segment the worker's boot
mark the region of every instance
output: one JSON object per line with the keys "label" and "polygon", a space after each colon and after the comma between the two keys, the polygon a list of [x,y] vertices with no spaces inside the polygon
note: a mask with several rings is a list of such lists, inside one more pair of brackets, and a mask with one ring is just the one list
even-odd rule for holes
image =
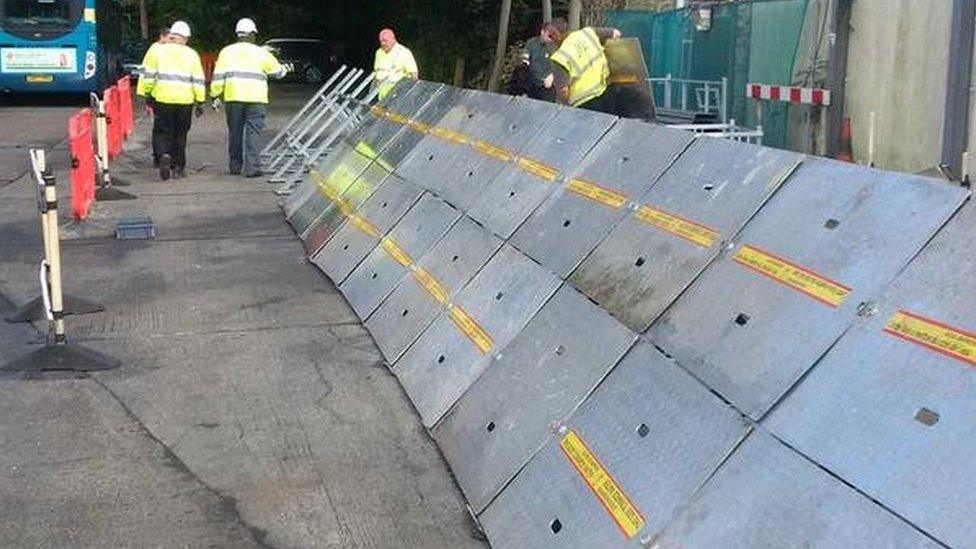
{"label": "worker's boot", "polygon": [[170,179],[171,175],[171,158],[169,154],[163,154],[160,158],[159,170],[160,178],[165,181]]}
{"label": "worker's boot", "polygon": [[176,167],[178,168],[174,168],[173,172],[172,177],[174,180],[183,179],[185,178],[185,173],[184,168]]}

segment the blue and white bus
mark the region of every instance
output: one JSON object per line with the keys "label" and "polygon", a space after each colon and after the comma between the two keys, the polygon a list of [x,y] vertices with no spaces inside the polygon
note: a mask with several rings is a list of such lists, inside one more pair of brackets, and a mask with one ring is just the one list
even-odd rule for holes
{"label": "blue and white bus", "polygon": [[19,93],[82,93],[99,91],[119,72],[118,47],[121,40],[120,9],[116,0],[0,0],[0,91]]}

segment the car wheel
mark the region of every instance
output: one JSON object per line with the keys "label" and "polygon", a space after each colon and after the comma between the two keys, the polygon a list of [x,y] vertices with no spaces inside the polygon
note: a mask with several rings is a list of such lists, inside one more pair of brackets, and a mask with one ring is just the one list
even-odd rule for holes
{"label": "car wheel", "polygon": [[314,66],[310,66],[305,69],[303,74],[305,83],[314,85],[319,83],[323,80],[324,76],[324,72],[319,68]]}

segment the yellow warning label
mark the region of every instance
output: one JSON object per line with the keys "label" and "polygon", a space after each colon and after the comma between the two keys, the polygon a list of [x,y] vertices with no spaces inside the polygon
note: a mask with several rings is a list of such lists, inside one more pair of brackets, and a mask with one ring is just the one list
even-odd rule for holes
{"label": "yellow warning label", "polygon": [[408,122],[408,127],[417,132],[426,134],[431,130],[431,126],[427,124],[411,118]]}
{"label": "yellow warning label", "polygon": [[578,434],[574,431],[569,431],[560,441],[561,450],[627,538],[632,539],[644,526],[645,520],[639,511]]}
{"label": "yellow warning label", "polygon": [[381,246],[389,255],[401,265],[408,266],[413,262],[412,259],[393,239],[387,237],[382,239]]}
{"label": "yellow warning label", "polygon": [[976,366],[976,333],[966,331],[905,311],[897,311],[886,325],[884,331],[895,336],[972,365]]}
{"label": "yellow warning label", "polygon": [[415,267],[412,274],[416,280],[435,301],[442,304],[446,303],[448,298],[448,292],[438,281],[425,270],[419,267]]}
{"label": "yellow warning label", "polygon": [[381,117],[385,116],[389,111],[383,107],[377,105],[371,106],[371,112],[374,116]]}
{"label": "yellow warning label", "polygon": [[633,84],[637,83],[641,80],[637,75],[627,74],[621,75],[611,75],[608,79],[610,83],[617,84]]}
{"label": "yellow warning label", "polygon": [[557,169],[553,167],[530,158],[522,157],[518,161],[518,165],[521,169],[546,181],[551,182],[555,180],[559,173]]}
{"label": "yellow warning label", "polygon": [[319,178],[316,180],[323,195],[336,205],[344,216],[351,216],[355,209],[342,197],[340,191],[331,186],[325,178]]}
{"label": "yellow warning label", "polygon": [[369,221],[357,215],[352,215],[348,217],[351,224],[364,233],[374,238],[380,238],[381,235],[379,229]]}
{"label": "yellow warning label", "polygon": [[399,124],[406,124],[410,121],[409,117],[393,111],[387,111],[387,118],[393,122]]}
{"label": "yellow warning label", "polygon": [[514,155],[510,151],[482,140],[479,140],[474,143],[474,147],[479,153],[503,162],[507,162],[511,161]]}
{"label": "yellow warning label", "polygon": [[843,303],[852,291],[850,288],[822,276],[815,272],[752,246],[743,246],[732,259],[746,267],[772,279],[788,286],[832,307],[836,307]]}
{"label": "yellow warning label", "polygon": [[572,179],[567,187],[569,191],[594,201],[598,202],[615,209],[619,209],[627,203],[627,197],[619,193],[581,179]]}
{"label": "yellow warning label", "polygon": [[458,306],[452,306],[450,310],[450,318],[462,333],[463,333],[472,341],[482,354],[487,354],[493,346],[493,341],[487,332],[468,313]]}
{"label": "yellow warning label", "polygon": [[702,247],[709,248],[715,244],[720,236],[718,232],[705,226],[653,207],[646,205],[639,208],[636,214],[637,219]]}
{"label": "yellow warning label", "polygon": [[456,144],[464,145],[470,142],[469,138],[463,134],[444,128],[435,126],[430,128],[430,133],[440,138]]}

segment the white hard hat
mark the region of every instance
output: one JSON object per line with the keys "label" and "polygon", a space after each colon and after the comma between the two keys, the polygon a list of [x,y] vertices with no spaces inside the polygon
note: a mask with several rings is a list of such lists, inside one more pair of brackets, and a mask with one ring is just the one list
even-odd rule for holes
{"label": "white hard hat", "polygon": [[235,34],[257,34],[257,28],[255,23],[252,19],[248,18],[241,18],[237,23],[235,29]]}
{"label": "white hard hat", "polygon": [[184,21],[176,21],[171,25],[170,29],[170,33],[182,36],[188,38],[191,36],[190,26]]}

